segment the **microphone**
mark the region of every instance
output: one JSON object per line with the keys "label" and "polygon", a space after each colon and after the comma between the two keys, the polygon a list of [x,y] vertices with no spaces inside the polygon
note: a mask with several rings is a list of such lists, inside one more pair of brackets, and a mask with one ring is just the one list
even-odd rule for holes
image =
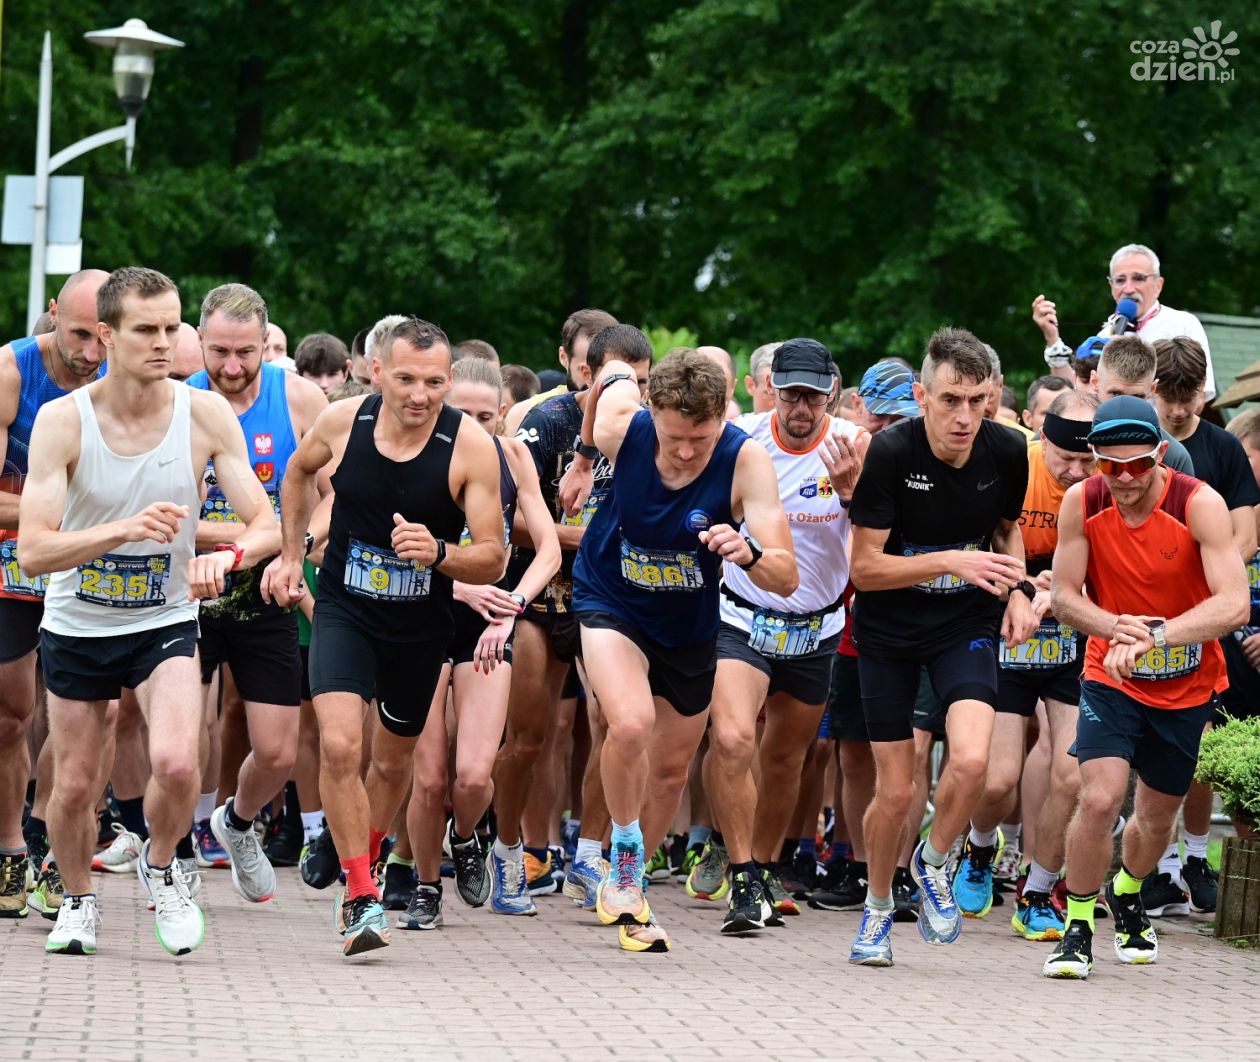
{"label": "microphone", "polygon": [[1124,334],[1136,330],[1136,322],[1138,314],[1138,307],[1136,301],[1130,298],[1123,298],[1117,304],[1115,313],[1109,317],[1106,324],[1107,334],[1112,336]]}

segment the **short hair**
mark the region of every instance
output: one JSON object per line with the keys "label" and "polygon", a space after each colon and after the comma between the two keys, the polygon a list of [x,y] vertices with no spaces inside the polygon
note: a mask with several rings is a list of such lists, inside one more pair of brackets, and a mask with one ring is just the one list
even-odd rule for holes
{"label": "short hair", "polygon": [[260,331],[265,335],[268,325],[268,313],[266,303],[260,294],[249,286],[239,283],[227,283],[214,288],[203,299],[199,323],[202,330],[215,311],[222,313],[230,321],[247,322],[257,317],[260,324]]}
{"label": "short hair", "polygon": [[602,330],[618,323],[612,315],[599,309],[587,308],[575,311],[568,316],[562,326],[560,343],[566,354],[571,356],[577,339],[584,335],[590,340]]}
{"label": "short hair", "polygon": [[486,341],[474,338],[462,341],[453,348],[452,357],[455,362],[468,358],[475,358],[487,361],[497,366],[499,362],[499,355],[493,346]]}
{"label": "short hair", "polygon": [[991,368],[991,378],[999,378],[1003,375],[1000,358],[996,351],[990,344],[981,343],[989,359]]}
{"label": "short hair", "polygon": [[1073,389],[1070,381],[1060,376],[1052,375],[1045,375],[1035,379],[1029,386],[1026,393],[1026,401],[1025,408],[1031,410],[1039,393],[1044,390],[1055,392]]}
{"label": "short hair", "polygon": [[652,360],[653,349],[647,336],[638,328],[627,324],[614,324],[600,331],[591,339],[587,355],[587,364],[593,379],[607,361],[619,359],[633,365]]}
{"label": "short hair", "polygon": [[930,391],[937,370],[942,366],[949,366],[959,379],[981,383],[993,378],[993,366],[988,347],[973,334],[965,329],[946,327],[937,330],[928,341],[921,378],[925,387]]}
{"label": "short hair", "polygon": [[503,382],[503,386],[514,402],[524,402],[541,391],[541,384],[537,375],[534,371],[525,366],[514,364],[506,364],[499,367],[500,374]]}
{"label": "short hair", "polygon": [[1164,398],[1185,399],[1197,394],[1203,389],[1207,373],[1207,358],[1202,346],[1197,340],[1184,336],[1179,336],[1171,339],[1163,339],[1156,342],[1154,348],[1156,358],[1157,394]]}
{"label": "short hair", "polygon": [[340,385],[327,394],[327,399],[330,403],[371,393],[372,388],[348,376]]}
{"label": "short hair", "polygon": [[1252,450],[1260,450],[1260,409],[1254,408],[1240,413],[1228,421],[1225,428],[1242,442],[1248,444]]}
{"label": "short hair", "polygon": [[1152,264],[1152,274],[1160,276],[1160,261],[1157,255],[1152,249],[1145,245],[1137,243],[1131,243],[1123,246],[1114,252],[1110,260],[1108,270],[1108,277],[1114,275],[1115,265],[1120,259],[1133,254],[1141,254],[1147,256]]}
{"label": "short hair", "polygon": [[331,334],[320,332],[307,335],[300,342],[294,355],[297,372],[303,375],[321,375],[345,370],[350,354],[343,341]]}
{"label": "short hair", "polygon": [[178,296],[178,288],[171,279],[159,271],[143,267],[121,267],[112,272],[97,293],[97,308],[98,320],[116,328],[120,323],[122,315],[122,300],[125,295],[134,293],[143,299],[150,299],[171,292]]}
{"label": "short hair", "polygon": [[1014,410],[1018,412],[1017,397],[1013,387],[1007,385],[1002,388],[1001,394],[999,400],[999,405]]}
{"label": "short hair", "polygon": [[352,357],[366,356],[366,341],[371,332],[370,328],[359,329],[353,338],[350,348]]}
{"label": "short hair", "polygon": [[1048,408],[1047,413],[1060,417],[1065,417],[1068,412],[1086,411],[1089,415],[1085,418],[1079,418],[1092,420],[1093,413],[1101,403],[1099,397],[1092,392],[1069,387],[1056,397]]}
{"label": "short hair", "polygon": [[1098,361],[1098,370],[1112,373],[1126,383],[1136,383],[1154,377],[1156,373],[1156,356],[1152,346],[1133,332],[1111,338],[1105,345]]}
{"label": "short hair", "polygon": [[670,409],[697,423],[715,419],[724,420],[727,404],[725,375],[713,361],[692,348],[677,348],[653,367],[649,376],[648,397],[653,410]]}
{"label": "short hair", "polygon": [[759,345],[749,357],[749,374],[756,378],[763,372],[770,369],[772,364],[774,355],[778,348],[783,344],[779,341]]}
{"label": "short hair", "polygon": [[451,375],[452,383],[466,382],[485,385],[491,387],[502,401],[503,377],[497,364],[481,357],[469,356],[454,362]]}
{"label": "short hair", "polygon": [[407,319],[407,314],[392,314],[379,319],[372,327],[365,338],[364,351],[366,357],[373,357],[381,342],[394,326]]}
{"label": "short hair", "polygon": [[450,354],[451,345],[444,331],[436,324],[414,317],[404,317],[404,319],[393,326],[382,339],[379,351],[376,355],[384,363],[391,357],[394,344],[400,340],[417,351],[426,351],[438,345],[445,346]]}
{"label": "short hair", "polygon": [[45,310],[37,319],[31,334],[35,336],[51,333],[55,331],[55,327],[53,323],[51,314]]}

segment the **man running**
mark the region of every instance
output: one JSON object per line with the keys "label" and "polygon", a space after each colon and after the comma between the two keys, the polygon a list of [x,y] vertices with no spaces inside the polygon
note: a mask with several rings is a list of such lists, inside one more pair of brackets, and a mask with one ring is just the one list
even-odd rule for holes
{"label": "man running", "polygon": [[[283,556],[267,583],[283,606],[306,594],[302,571],[306,529],[316,501],[316,476],[329,464],[335,497],[317,592],[310,654],[311,688],[321,735],[320,788],[325,815],[348,882],[335,904],[334,913],[346,956],[388,945],[389,926],[370,872],[381,843],[404,798],[414,746],[424,725],[454,629],[451,614],[452,580],[483,585],[501,577],[505,558],[498,461],[493,441],[469,418],[443,402],[450,388],[451,349],[440,327],[410,317],[393,327],[373,352],[373,380],[381,392],[332,404],[321,414],[291,459],[282,490]],[[360,773],[364,710],[375,697],[378,712],[366,787]],[[471,542],[459,545],[465,522]]]}
{"label": "man running", "polygon": [[[48,825],[66,889],[47,951],[94,954],[97,907],[90,880],[96,806],[112,765],[100,762],[107,741],[106,706],[126,687],[134,689],[147,721],[152,775],[144,803],[151,834],[141,850],[136,869],[155,907],[157,939],[170,954],[182,955],[201,945],[204,923],[174,852],[189,825],[197,795],[200,704],[196,651],[198,600],[222,594],[227,573],[274,554],[280,543],[275,517],[245,455],[239,429],[225,401],[167,380],[180,321],[180,299],[175,285],[160,272],[131,266],[114,272],[98,291],[98,334],[110,366],[106,378],[50,403],[38,416],[31,439],[30,470],[22,502],[19,562],[32,577],[50,572],[40,647],[56,765]],[[194,555],[200,471],[212,460],[243,528],[235,540],[206,555]]]}
{"label": "man running", "polygon": [[946,707],[950,760],[936,792],[936,810],[930,835],[913,852],[910,870],[923,895],[917,925],[928,943],[946,944],[956,940],[962,925],[945,866],[950,845],[961,831],[983,785],[997,699],[997,634],[1015,645],[1026,640],[1037,624],[1030,605],[1034,590],[1024,577],[1023,548],[1018,525],[1029,471],[1024,441],[1017,433],[984,418],[993,368],[984,345],[970,332],[946,327],[929,340],[920,383],[913,385],[924,416],[888,427],[873,439],[849,512],[854,525],[851,577],[858,590],[854,607],[863,706],[876,763],[877,791],[862,823],[868,858],[868,895],[849,962],[860,965],[891,966],[892,883],[897,857],[910,828],[908,815],[913,795],[914,747],[912,720],[922,664]]}
{"label": "man running", "polygon": [[1089,438],[1100,474],[1067,491],[1060,511],[1058,544],[1053,567],[1052,608],[1059,620],[1088,635],[1075,751],[1082,776],[1081,798],[1066,837],[1067,924],[1064,936],[1043,965],[1044,976],[1085,979],[1093,968],[1094,905],[1112,858],[1112,829],[1133,769],[1138,775],[1134,811],[1124,830],[1121,869],[1106,886],[1106,902],[1114,920],[1114,948],[1122,964],[1149,964],[1157,959],[1157,937],[1140,898],[1143,879],[1157,866],[1194,773],[1201,735],[1218,704],[1217,693],[1227,682],[1223,654],[1216,640],[1244,623],[1250,612],[1245,571],[1233,539],[1227,505],[1210,486],[1161,465],[1164,450],[1157,415],[1148,403],[1125,395],[1100,405]]}

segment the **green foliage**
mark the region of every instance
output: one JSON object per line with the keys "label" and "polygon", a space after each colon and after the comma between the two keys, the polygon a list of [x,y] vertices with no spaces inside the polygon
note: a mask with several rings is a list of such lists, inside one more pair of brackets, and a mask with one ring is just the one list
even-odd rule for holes
{"label": "green foliage", "polygon": [[1226,811],[1237,820],[1260,825],[1260,716],[1243,720],[1232,720],[1207,732],[1202,739],[1196,773],[1197,779],[1213,788],[1221,797]]}
{"label": "green foliage", "polygon": [[699,336],[694,332],[685,328],[674,330],[659,326],[650,328],[646,327],[642,329],[647,336],[652,345],[654,360],[659,360],[676,347],[696,347],[699,343]]}

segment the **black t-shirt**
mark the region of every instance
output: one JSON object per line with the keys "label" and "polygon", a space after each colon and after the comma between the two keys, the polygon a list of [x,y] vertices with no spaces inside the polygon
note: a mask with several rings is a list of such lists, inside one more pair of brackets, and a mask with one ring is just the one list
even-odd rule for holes
{"label": "black t-shirt", "polygon": [[1196,476],[1221,494],[1229,510],[1260,504],[1260,491],[1241,442],[1229,432],[1201,418],[1194,433],[1182,441],[1192,458]]}
{"label": "black t-shirt", "polygon": [[[1026,441],[1017,433],[992,421],[982,421],[967,463],[957,469],[933,455],[922,418],[913,418],[886,428],[873,438],[850,507],[851,522],[862,527],[890,531],[883,552],[897,556],[910,556],[950,549],[987,550],[1000,520],[1019,521],[1026,491],[1028,472]],[[854,638],[860,653],[923,657],[971,637],[995,637],[1003,606],[997,597],[950,574],[910,588],[856,593]]]}

